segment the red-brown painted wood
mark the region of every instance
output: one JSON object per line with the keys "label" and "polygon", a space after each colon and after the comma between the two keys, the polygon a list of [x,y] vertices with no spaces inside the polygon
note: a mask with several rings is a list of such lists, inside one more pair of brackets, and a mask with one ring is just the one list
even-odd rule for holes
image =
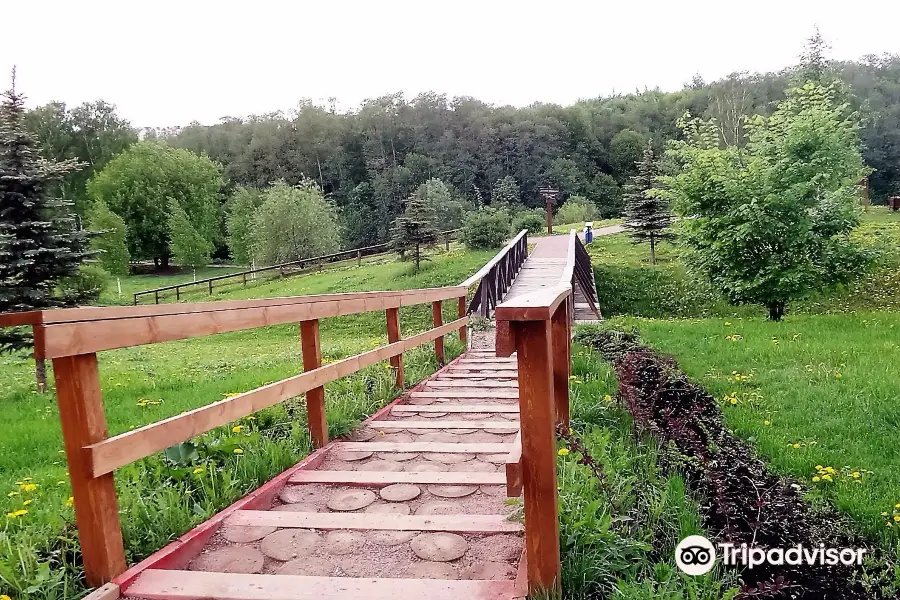
{"label": "red-brown painted wood", "polygon": [[[386,310],[387,326],[387,332],[389,344],[401,340],[399,308],[389,308]],[[389,359],[395,374],[395,386],[399,389],[404,389],[405,385],[405,378],[402,354]]]}
{"label": "red-brown painted wood", "polygon": [[[328,443],[328,430],[325,405],[325,392],[324,385],[310,390],[306,394],[309,430],[315,447],[320,448]],[[321,366],[321,349],[319,333],[319,324],[318,319],[301,322],[301,340],[304,371],[311,371]]]}

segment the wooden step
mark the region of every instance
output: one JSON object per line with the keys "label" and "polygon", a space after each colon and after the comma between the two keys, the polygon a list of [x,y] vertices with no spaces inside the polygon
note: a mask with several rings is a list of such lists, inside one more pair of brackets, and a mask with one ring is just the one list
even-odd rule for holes
{"label": "wooden step", "polygon": [[401,483],[431,485],[506,485],[506,475],[502,473],[460,472],[399,472],[302,470],[295,473],[290,479],[292,484],[311,483],[342,484],[348,485],[376,487]]}
{"label": "wooden step", "polygon": [[519,423],[507,420],[499,421],[437,421],[433,420],[423,421],[400,420],[396,421],[373,421],[368,424],[369,427],[377,429],[502,429],[514,432],[519,430]]}
{"label": "wooden step", "polygon": [[518,388],[518,380],[492,380],[489,384],[483,381],[449,380],[434,379],[429,381],[425,384],[426,388],[461,388],[472,387],[480,389],[503,388]]}
{"label": "wooden step", "polygon": [[505,515],[475,514],[431,515],[416,515],[326,512],[319,513],[305,512],[237,510],[225,521],[228,525],[241,526],[289,528],[326,530],[383,530],[406,531],[434,531],[458,533],[516,533],[524,530],[522,523],[508,520]]}
{"label": "wooden step", "polygon": [[408,393],[410,398],[434,398],[439,400],[444,399],[472,398],[483,399],[507,399],[518,400],[518,389],[511,389],[485,389],[477,391],[469,390],[447,390],[417,391]]}
{"label": "wooden step", "polygon": [[407,405],[395,405],[392,409],[392,414],[434,412],[461,413],[519,413],[519,408],[517,404],[490,405],[488,404],[462,404],[441,406],[439,405]]}
{"label": "wooden step", "polygon": [[384,578],[315,577],[307,576],[243,574],[147,569],[122,593],[126,597],[141,598],[149,600],[346,600],[363,598],[367,600],[510,600],[518,596],[515,581],[402,579]]}
{"label": "wooden step", "polygon": [[488,371],[468,371],[464,372],[454,371],[450,371],[437,375],[437,380],[444,379],[507,379],[511,378],[518,379],[518,372],[509,370],[503,371]]}
{"label": "wooden step", "polygon": [[502,454],[511,452],[513,443],[451,443],[417,442],[400,443],[390,442],[336,442],[333,448],[338,451],[371,452],[412,452],[488,454]]}

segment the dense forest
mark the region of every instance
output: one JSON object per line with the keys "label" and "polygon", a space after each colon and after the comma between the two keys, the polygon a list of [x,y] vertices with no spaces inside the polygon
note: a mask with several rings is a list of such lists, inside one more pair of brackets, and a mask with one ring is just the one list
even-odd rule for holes
{"label": "dense forest", "polygon": [[[796,67],[776,73],[758,74],[738,73],[708,84],[698,77],[676,93],[653,90],[580,101],[570,106],[537,103],[528,107],[494,106],[469,97],[453,98],[429,92],[408,100],[401,92],[369,100],[346,114],[304,101],[295,110],[240,119],[227,117],[211,127],[197,124],[167,129],[135,129],[115,115],[109,104],[99,102],[70,110],[56,102],[30,112],[28,123],[48,159],[78,158],[89,165],[62,189],[82,212],[87,204],[84,182],[112,156],[139,138],[162,140],[175,147],[206,155],[221,165],[223,186],[219,193],[223,237],[228,201],[238,187],[262,189],[278,179],[294,185],[307,178],[316,182],[339,211],[346,246],[355,247],[385,241],[411,193],[433,177],[445,182],[456,199],[473,206],[492,203],[499,182],[511,177],[519,187],[521,203],[533,207],[541,205],[537,187],[551,183],[560,189],[564,198],[578,194],[593,201],[601,217],[619,216],[623,207],[622,190],[650,141],[657,152],[680,133],[676,122],[686,113],[717,119],[723,141],[740,144],[744,138],[742,115],[769,114],[782,99]],[[831,70],[847,84],[847,100],[860,115],[866,163],[875,170],[869,180],[874,201],[880,203],[889,195],[900,193],[900,56],[888,55],[829,65]]]}

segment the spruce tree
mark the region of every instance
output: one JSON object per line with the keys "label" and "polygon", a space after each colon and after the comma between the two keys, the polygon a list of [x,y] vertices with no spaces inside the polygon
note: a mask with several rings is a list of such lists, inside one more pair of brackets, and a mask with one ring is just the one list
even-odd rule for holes
{"label": "spruce tree", "polygon": [[658,169],[651,142],[649,142],[641,160],[636,163],[637,172],[626,186],[625,191],[626,206],[623,216],[625,226],[635,243],[641,243],[649,240],[651,251],[651,264],[656,264],[656,245],[659,240],[673,238],[673,234],[667,230],[674,220],[668,202],[654,191]]}
{"label": "spruce tree", "polygon": [[[53,197],[50,193],[59,178],[82,167],[76,160],[56,162],[39,159],[36,150],[36,143],[25,128],[24,97],[16,92],[13,72],[13,85],[2,97],[0,104],[0,313],[39,310],[63,305],[57,293],[57,283],[61,278],[74,275],[83,259],[89,254],[87,233],[77,228],[70,203]],[[0,352],[13,352],[30,348],[33,343],[31,332],[26,328],[0,329]],[[43,360],[38,362],[36,371],[39,387],[45,387]]]}
{"label": "spruce tree", "polygon": [[395,220],[392,241],[394,248],[402,254],[412,249],[416,272],[418,272],[422,258],[421,246],[433,245],[437,241],[439,232],[436,226],[436,219],[433,207],[423,198],[414,193],[407,201],[404,213]]}

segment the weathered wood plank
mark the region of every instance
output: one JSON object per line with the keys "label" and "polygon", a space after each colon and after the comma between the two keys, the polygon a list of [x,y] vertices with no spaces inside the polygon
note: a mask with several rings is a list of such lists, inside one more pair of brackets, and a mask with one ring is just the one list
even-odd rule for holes
{"label": "weathered wood plank", "polygon": [[436,531],[466,533],[504,533],[519,532],[523,530],[523,524],[508,520],[505,515],[467,514],[441,515],[409,515],[387,514],[350,513],[259,511],[241,510],[236,512],[225,521],[230,525],[328,530],[343,529],[367,530],[426,531]]}
{"label": "weathered wood plank", "polygon": [[[442,300],[437,300],[432,303],[432,321],[433,327],[440,327],[443,323],[442,304]],[[439,366],[443,366],[445,362],[444,341],[443,337],[439,337],[434,340],[436,360]]]}
{"label": "weathered wood plank", "polygon": [[518,399],[518,390],[505,388],[503,389],[460,390],[453,389],[410,392],[409,397],[414,398],[453,399],[467,398],[478,399]]}
{"label": "weathered wood plank", "polygon": [[[388,343],[394,343],[401,340],[400,317],[398,308],[388,308],[386,311]],[[401,390],[405,388],[405,377],[403,359],[402,354],[391,357],[390,362],[395,374],[395,387]]]}
{"label": "weathered wood plank", "polygon": [[395,421],[371,421],[368,426],[377,429],[471,429],[503,429],[512,432],[517,431],[519,427],[517,423],[507,420],[495,421],[446,421],[432,420],[424,421],[402,420]]}
{"label": "weathered wood plank", "polygon": [[429,380],[426,384],[426,388],[475,388],[485,390],[489,390],[493,388],[518,388],[518,381],[504,381],[492,380],[475,382],[463,380],[459,381],[455,380],[438,380]]}
{"label": "weathered wood plank", "polygon": [[146,571],[124,592],[124,596],[154,600],[343,600],[351,599],[382,600],[459,600],[463,598],[473,600],[510,600],[516,590],[514,581],[454,580],[423,579],[320,577],[277,575],[239,574],[151,569]]}
{"label": "weathered wood plank", "polygon": [[512,449],[512,444],[506,443],[451,443],[417,442],[400,443],[386,442],[339,442],[335,444],[335,450],[385,452],[415,452],[448,453],[495,454],[509,453]]}
{"label": "weathered wood plank", "polygon": [[560,584],[560,556],[557,496],[555,418],[553,403],[553,360],[550,321],[525,321],[512,323],[515,330],[521,388],[520,406],[522,463],[525,517],[528,527],[526,531],[526,547],[528,562],[529,592],[558,589]]}
{"label": "weathered wood plank", "polygon": [[508,456],[505,465],[505,475],[507,483],[507,493],[509,497],[517,497],[521,495],[523,487],[522,460],[522,451],[521,430],[517,435],[513,444],[513,449]]}
{"label": "weathered wood plank", "polygon": [[402,341],[323,366],[315,370],[285,379],[253,390],[87,446],[84,451],[93,467],[94,476],[110,473],[115,469],[215,428],[226,424],[335,380],[422,344],[465,324],[468,319],[461,319]]}
{"label": "weathered wood plank", "polygon": [[89,457],[81,453],[83,447],[106,439],[108,432],[102,400],[97,358],[95,353],[54,359],[53,363],[62,431],[74,501],[74,507],[87,583],[91,586],[102,586],[127,570],[113,474],[94,475]]}
{"label": "weathered wood plank", "polygon": [[404,405],[395,405],[392,409],[392,414],[405,413],[442,412],[453,413],[518,413],[519,409],[518,404],[472,404],[448,405],[444,406],[436,405]]}
{"label": "weathered wood plank", "polygon": [[[152,316],[117,318],[113,316],[119,312],[152,307],[122,307],[104,308],[110,316],[101,320],[81,321],[45,325],[45,357],[51,358],[195,337],[300,321],[379,310],[396,306],[398,297],[401,306],[420,304],[460,295],[460,288],[438,288],[425,290],[413,290],[389,296],[342,295],[343,299],[255,306]],[[45,313],[44,321],[50,318]]]}
{"label": "weathered wood plank", "polygon": [[[319,449],[328,443],[328,427],[326,418],[325,399],[325,391],[324,386],[319,386],[306,391],[308,425],[314,446]],[[321,358],[319,324],[319,320],[301,321],[301,335],[302,355],[304,371],[313,371],[321,366]]]}
{"label": "weathered wood plank", "polygon": [[390,472],[356,471],[300,470],[291,477],[290,482],[295,484],[304,483],[316,483],[339,484],[361,486],[382,486],[400,483],[434,485],[503,485],[507,483],[506,475],[502,473],[444,472]]}

